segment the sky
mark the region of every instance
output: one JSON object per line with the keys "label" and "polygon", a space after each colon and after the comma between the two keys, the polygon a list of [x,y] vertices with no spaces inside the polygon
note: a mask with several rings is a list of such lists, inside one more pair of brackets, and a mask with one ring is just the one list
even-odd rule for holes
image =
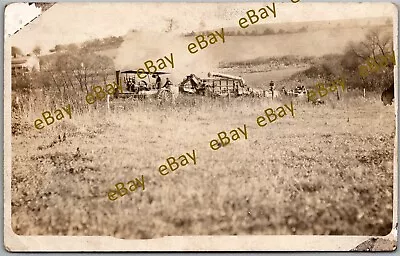
{"label": "sky", "polygon": [[[113,35],[117,36],[124,35],[132,29],[149,32],[166,32],[173,17],[172,33],[178,33],[238,26],[238,20],[246,15],[246,11],[252,9],[257,10],[267,5],[272,7],[272,2],[241,3],[158,3],[57,3],[36,19],[12,36],[6,36],[11,31],[16,29],[24,23],[20,17],[30,20],[38,14],[38,10],[32,5],[28,8],[24,8],[18,5],[25,5],[20,3],[8,5],[5,12],[6,38],[13,46],[17,46],[26,53],[30,52],[37,44],[46,52],[57,44],[79,43],[84,41]],[[277,17],[260,20],[257,24],[294,22],[361,18],[372,17],[393,16],[397,11],[394,4],[386,3],[292,3],[275,3]]]}

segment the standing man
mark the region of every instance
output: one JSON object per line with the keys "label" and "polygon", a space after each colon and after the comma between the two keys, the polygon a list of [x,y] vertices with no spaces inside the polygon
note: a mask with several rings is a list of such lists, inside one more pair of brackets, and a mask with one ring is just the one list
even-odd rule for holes
{"label": "standing man", "polygon": [[159,75],[157,73],[156,80],[156,89],[161,89],[161,79]]}
{"label": "standing man", "polygon": [[134,92],[135,90],[136,84],[135,75],[131,81],[131,91]]}
{"label": "standing man", "polygon": [[127,81],[126,86],[127,84],[127,90],[129,91],[133,90],[131,89],[132,85],[132,81],[130,77],[127,79]]}
{"label": "standing man", "polygon": [[271,80],[270,85],[270,90],[272,94],[272,100],[274,98],[274,94],[275,86],[273,80]]}
{"label": "standing man", "polygon": [[164,88],[171,89],[172,82],[168,79],[170,78],[166,78],[166,82],[164,86],[162,87]]}

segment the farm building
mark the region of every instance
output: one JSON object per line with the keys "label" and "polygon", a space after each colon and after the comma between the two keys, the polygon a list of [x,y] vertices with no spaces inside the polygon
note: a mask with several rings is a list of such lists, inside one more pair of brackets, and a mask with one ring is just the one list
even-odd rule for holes
{"label": "farm building", "polygon": [[39,59],[35,56],[23,56],[19,57],[13,57],[11,61],[12,65],[12,76],[17,76],[21,74],[26,74],[24,73],[30,72],[34,70],[38,70],[39,72],[40,68]]}

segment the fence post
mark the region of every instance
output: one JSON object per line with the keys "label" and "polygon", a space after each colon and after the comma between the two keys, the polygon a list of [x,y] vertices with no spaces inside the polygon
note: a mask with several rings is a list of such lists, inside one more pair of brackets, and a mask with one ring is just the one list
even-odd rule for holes
{"label": "fence post", "polygon": [[109,100],[110,96],[111,95],[107,94],[107,112],[109,112],[110,107]]}
{"label": "fence post", "polygon": [[363,88],[363,95],[364,99],[366,97],[365,93],[366,94],[365,88]]}

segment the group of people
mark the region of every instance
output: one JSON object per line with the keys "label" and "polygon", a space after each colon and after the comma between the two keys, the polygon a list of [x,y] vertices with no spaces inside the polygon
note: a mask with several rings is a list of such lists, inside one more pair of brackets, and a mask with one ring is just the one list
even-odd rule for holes
{"label": "group of people", "polygon": [[166,78],[166,84],[165,82],[164,86],[161,86],[162,83],[161,78],[159,75],[155,75],[156,77],[156,84],[155,84],[157,89],[166,88],[166,89],[170,89],[172,85],[172,83],[169,78]]}
{"label": "group of people", "polygon": [[135,76],[124,79],[127,87],[127,90],[133,92],[139,91],[141,88],[145,90],[158,89],[164,88],[169,89],[171,88],[172,84],[172,83],[169,78],[166,78],[166,82],[163,87],[162,85],[162,81],[160,76],[159,75],[155,75],[154,78],[156,78],[156,83],[152,86],[148,86],[148,83],[144,80],[140,80],[137,84],[136,81]]}
{"label": "group of people", "polygon": [[125,80],[127,88],[127,90],[132,92],[135,91],[135,86],[136,84],[135,77],[132,78],[130,77]]}
{"label": "group of people", "polygon": [[288,91],[285,87],[284,85],[282,88],[282,92],[286,95],[295,95],[295,96],[307,94],[307,90],[305,86],[303,85],[299,86],[295,86],[297,87],[293,90]]}

